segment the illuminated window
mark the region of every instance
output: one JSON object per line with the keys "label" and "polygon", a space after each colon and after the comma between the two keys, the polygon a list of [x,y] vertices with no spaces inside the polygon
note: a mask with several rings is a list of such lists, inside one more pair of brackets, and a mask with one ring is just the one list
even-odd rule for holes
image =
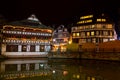
{"label": "illuminated window", "polygon": [[40,52],[44,52],[45,48],[45,46],[44,45],[40,45]]}
{"label": "illuminated window", "polygon": [[108,24],[106,27],[106,28],[111,29],[112,28],[112,24]]}
{"label": "illuminated window", "polygon": [[89,23],[93,21],[91,20],[83,20],[85,21],[80,21],[76,23],[78,24]]}
{"label": "illuminated window", "polygon": [[82,27],[81,25],[79,28],[80,30],[84,28]]}
{"label": "illuminated window", "polygon": [[90,36],[90,32],[87,32],[87,36]]}
{"label": "illuminated window", "polygon": [[82,44],[83,43],[86,43],[86,39],[81,39]]}
{"label": "illuminated window", "polygon": [[108,35],[108,31],[103,31],[103,35],[106,35],[104,36]]}
{"label": "illuminated window", "polygon": [[96,35],[99,35],[99,31],[96,31]]}
{"label": "illuminated window", "polygon": [[91,36],[94,36],[94,31],[92,31],[91,34]]}
{"label": "illuminated window", "polygon": [[105,19],[97,19],[97,22],[105,22],[107,20]]}
{"label": "illuminated window", "polygon": [[97,27],[98,28],[102,28],[102,25],[101,24],[97,24],[96,28]]}
{"label": "illuminated window", "polygon": [[89,26],[85,26],[85,29],[89,29]]}
{"label": "illuminated window", "polygon": [[79,18],[81,19],[92,18],[94,16],[92,15],[86,15],[88,16],[83,16]]}
{"label": "illuminated window", "polygon": [[110,36],[114,35],[113,34],[112,30],[111,32],[110,30]]}
{"label": "illuminated window", "polygon": [[93,76],[91,80],[95,80],[95,76],[94,78]]}
{"label": "illuminated window", "polygon": [[26,52],[27,50],[27,46],[26,45],[22,45],[22,52]]}
{"label": "illuminated window", "polygon": [[109,40],[107,39],[103,39],[103,42],[107,42]]}
{"label": "illuminated window", "polygon": [[97,19],[97,22],[101,22],[101,19]]}
{"label": "illuminated window", "polygon": [[81,35],[78,33],[77,33],[76,32],[77,36]]}
{"label": "illuminated window", "polygon": [[92,20],[86,20],[86,23],[88,23],[92,22]]}
{"label": "illuminated window", "polygon": [[75,37],[75,33],[73,33],[73,37]]}
{"label": "illuminated window", "polygon": [[81,24],[85,22],[84,21],[81,21],[77,22],[77,24]]}
{"label": "illuminated window", "polygon": [[96,43],[96,38],[93,38],[92,41],[94,43]]}
{"label": "illuminated window", "polygon": [[91,28],[95,28],[95,25],[91,25]]}
{"label": "illuminated window", "polygon": [[81,32],[81,36],[85,36],[85,32]]}
{"label": "illuminated window", "polygon": [[102,22],[105,22],[106,20],[107,19],[102,19]]}

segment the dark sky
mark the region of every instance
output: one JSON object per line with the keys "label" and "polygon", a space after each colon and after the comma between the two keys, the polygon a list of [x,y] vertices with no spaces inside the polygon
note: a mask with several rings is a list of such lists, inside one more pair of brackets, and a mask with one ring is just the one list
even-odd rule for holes
{"label": "dark sky", "polygon": [[116,14],[117,12],[118,6],[115,1],[116,0],[110,1],[112,0],[2,0],[0,2],[0,14],[1,14],[7,19],[10,21],[18,20],[22,20],[28,18],[31,14],[35,14],[42,23],[46,25],[50,25],[57,24],[57,25],[64,24],[68,24],[74,22],[74,21],[79,18],[76,18],[86,11],[88,12],[93,11],[104,12],[108,13],[114,18],[118,17],[117,16]]}

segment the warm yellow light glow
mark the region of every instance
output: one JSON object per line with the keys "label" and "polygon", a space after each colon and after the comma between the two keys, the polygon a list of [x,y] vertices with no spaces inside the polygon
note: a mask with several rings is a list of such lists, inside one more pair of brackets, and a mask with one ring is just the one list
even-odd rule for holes
{"label": "warm yellow light glow", "polygon": [[91,28],[95,28],[95,25],[92,25]]}
{"label": "warm yellow light glow", "polygon": [[93,21],[91,19],[89,20],[85,20],[77,22],[77,24],[89,23]]}
{"label": "warm yellow light glow", "polygon": [[63,71],[63,74],[64,76],[68,74],[68,71]]}
{"label": "warm yellow light glow", "polygon": [[85,24],[86,23],[92,22],[92,20],[86,20]]}
{"label": "warm yellow light glow", "polygon": [[81,24],[85,22],[84,21],[81,21],[77,22],[77,24]]}
{"label": "warm yellow light glow", "polygon": [[92,80],[95,80],[94,76],[93,78],[92,76]]}
{"label": "warm yellow light glow", "polygon": [[107,20],[105,19],[97,19],[97,22],[105,22]]}
{"label": "warm yellow light glow", "polygon": [[105,22],[106,20],[107,19],[102,19],[102,22]]}
{"label": "warm yellow light glow", "polygon": [[100,22],[101,20],[102,19],[97,19],[97,22]]}
{"label": "warm yellow light glow", "polygon": [[94,16],[92,15],[86,15],[88,16],[83,16],[79,18],[81,19],[92,18]]}
{"label": "warm yellow light glow", "polygon": [[110,29],[111,27],[112,29],[112,24],[108,24],[106,27]]}
{"label": "warm yellow light glow", "polygon": [[90,36],[90,32],[87,32],[87,36]]}
{"label": "warm yellow light glow", "polygon": [[69,41],[69,44],[73,43],[71,42],[73,41]]}
{"label": "warm yellow light glow", "polygon": [[73,33],[73,37],[75,37],[75,33]]}
{"label": "warm yellow light glow", "polygon": [[52,30],[48,30],[46,31],[52,33]]}
{"label": "warm yellow light glow", "polygon": [[80,75],[75,76],[77,77],[78,80],[80,77]]}
{"label": "warm yellow light glow", "polygon": [[91,35],[94,36],[94,31],[93,32],[92,30]]}
{"label": "warm yellow light glow", "polygon": [[81,34],[77,33],[77,37],[78,36]]}

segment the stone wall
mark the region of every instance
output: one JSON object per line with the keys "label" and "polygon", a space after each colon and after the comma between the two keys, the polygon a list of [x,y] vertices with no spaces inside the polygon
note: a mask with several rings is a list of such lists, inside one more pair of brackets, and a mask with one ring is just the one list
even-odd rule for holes
{"label": "stone wall", "polygon": [[120,61],[120,53],[106,52],[99,52],[93,53],[85,52],[87,53],[83,53],[81,56],[81,58],[86,59],[93,59],[106,60],[116,60]]}

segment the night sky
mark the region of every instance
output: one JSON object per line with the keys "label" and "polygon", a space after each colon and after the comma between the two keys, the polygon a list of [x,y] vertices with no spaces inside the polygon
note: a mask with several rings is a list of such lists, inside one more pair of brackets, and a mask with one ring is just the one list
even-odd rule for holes
{"label": "night sky", "polygon": [[[68,24],[77,21],[80,15],[87,11],[88,12],[93,11],[104,12],[109,14],[115,21],[118,16],[117,15],[118,5],[116,3],[118,2],[111,1],[109,0],[105,1],[107,0],[3,0],[3,1],[1,0],[0,5],[0,14],[4,16],[4,17],[10,21],[20,20],[27,19],[31,14],[35,14],[42,23],[46,25],[53,25]],[[108,1],[109,1],[110,2],[106,2]]]}

